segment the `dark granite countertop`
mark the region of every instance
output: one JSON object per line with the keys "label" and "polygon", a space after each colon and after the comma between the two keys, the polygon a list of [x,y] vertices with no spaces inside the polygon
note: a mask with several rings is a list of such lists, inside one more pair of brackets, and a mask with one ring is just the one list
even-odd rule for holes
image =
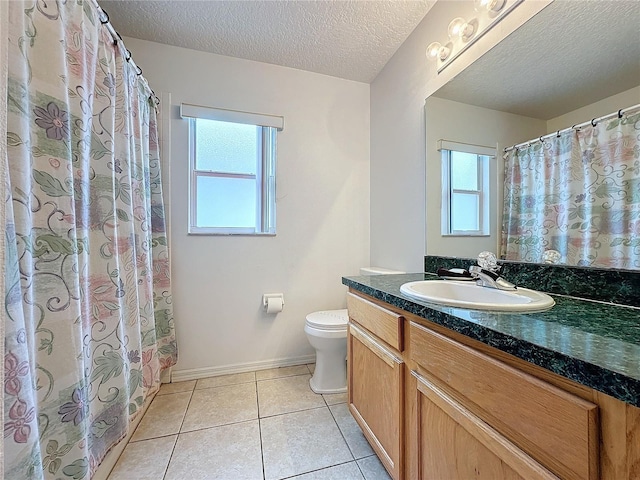
{"label": "dark granite countertop", "polygon": [[447,307],[411,299],[400,293],[400,285],[412,281],[439,279],[434,274],[407,274],[343,277],[342,283],[356,290],[435,323],[551,371],[555,373],[633,405],[640,408],[640,309],[551,294],[557,304],[548,311],[537,313],[510,313],[481,311]]}

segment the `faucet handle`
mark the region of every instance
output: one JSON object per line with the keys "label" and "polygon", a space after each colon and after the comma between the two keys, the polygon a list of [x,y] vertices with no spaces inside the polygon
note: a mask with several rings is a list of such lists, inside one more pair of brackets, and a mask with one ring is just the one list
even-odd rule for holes
{"label": "faucet handle", "polygon": [[492,272],[499,272],[500,268],[497,263],[497,259],[496,255],[491,252],[484,251],[478,254],[477,262],[480,267],[485,270]]}

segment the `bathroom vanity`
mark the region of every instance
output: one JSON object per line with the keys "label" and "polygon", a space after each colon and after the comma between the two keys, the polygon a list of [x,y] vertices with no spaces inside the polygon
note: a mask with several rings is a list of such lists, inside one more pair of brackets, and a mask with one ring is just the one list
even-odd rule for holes
{"label": "bathroom vanity", "polygon": [[345,277],[342,282],[349,287],[347,302],[350,317],[348,341],[348,375],[349,409],[393,479],[561,479],[618,480],[640,479],[640,310],[626,307],[556,296],[556,305],[549,311],[528,314],[485,312],[426,304],[402,296],[399,286],[410,281],[438,279],[428,273],[365,277]]}

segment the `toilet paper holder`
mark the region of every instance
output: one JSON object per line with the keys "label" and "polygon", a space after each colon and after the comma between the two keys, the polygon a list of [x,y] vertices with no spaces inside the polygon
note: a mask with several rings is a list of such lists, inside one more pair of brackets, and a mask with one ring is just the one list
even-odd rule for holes
{"label": "toilet paper holder", "polygon": [[265,312],[270,313],[277,313],[283,310],[284,306],[284,297],[283,293],[274,293],[270,294],[264,294],[262,299]]}

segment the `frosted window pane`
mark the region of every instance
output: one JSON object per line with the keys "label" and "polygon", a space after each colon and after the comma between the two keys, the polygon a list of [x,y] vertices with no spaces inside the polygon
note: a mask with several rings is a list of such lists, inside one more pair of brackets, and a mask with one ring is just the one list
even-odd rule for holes
{"label": "frosted window pane", "polygon": [[224,178],[214,177],[197,177],[197,211],[196,226],[201,227],[241,227],[256,228],[256,181],[251,179]]}
{"label": "frosted window pane", "polygon": [[476,231],[480,229],[479,224],[479,195],[462,193],[453,193],[451,199],[451,226],[453,231]]}
{"label": "frosted window pane", "polygon": [[451,151],[451,185],[453,189],[460,190],[478,190],[478,168],[479,164],[477,155],[468,153]]}
{"label": "frosted window pane", "polygon": [[197,119],[195,140],[196,150],[196,169],[232,173],[256,174],[258,154],[257,146],[261,128],[257,126],[201,119]]}

